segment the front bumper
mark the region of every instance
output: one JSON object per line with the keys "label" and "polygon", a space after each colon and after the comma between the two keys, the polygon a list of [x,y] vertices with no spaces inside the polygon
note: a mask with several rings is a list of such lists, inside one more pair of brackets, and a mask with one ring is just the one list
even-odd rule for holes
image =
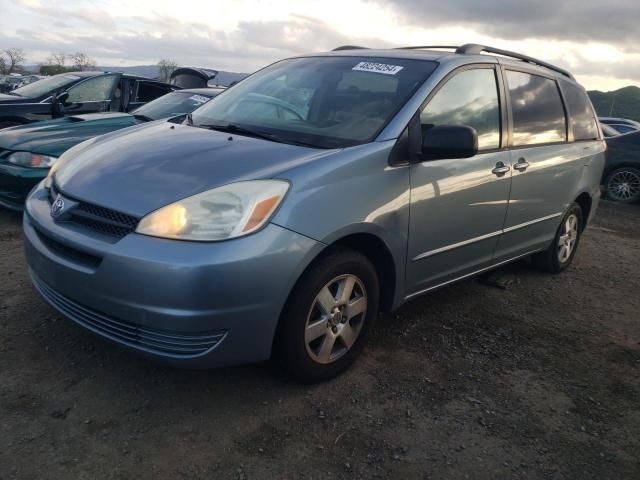
{"label": "front bumper", "polygon": [[18,211],[22,210],[26,198],[28,194],[40,181],[46,177],[49,169],[39,169],[22,167],[0,163],[0,206]]}
{"label": "front bumper", "polygon": [[45,189],[38,187],[28,197],[23,222],[27,260],[35,287],[49,303],[70,319],[106,339],[143,355],[181,366],[211,367],[260,361],[270,356],[273,337],[281,310],[294,284],[306,266],[324,248],[322,244],[271,223],[258,233],[234,240],[215,243],[202,243],[166,240],[133,233],[112,242],[90,231],[56,222],[52,219]]}

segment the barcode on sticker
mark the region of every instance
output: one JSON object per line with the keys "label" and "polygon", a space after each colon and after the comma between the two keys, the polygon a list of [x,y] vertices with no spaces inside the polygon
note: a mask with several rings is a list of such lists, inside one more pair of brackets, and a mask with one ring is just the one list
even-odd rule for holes
{"label": "barcode on sticker", "polygon": [[353,70],[379,73],[389,75],[395,75],[405,67],[387,64],[370,62],[360,62],[355,66],[351,69]]}

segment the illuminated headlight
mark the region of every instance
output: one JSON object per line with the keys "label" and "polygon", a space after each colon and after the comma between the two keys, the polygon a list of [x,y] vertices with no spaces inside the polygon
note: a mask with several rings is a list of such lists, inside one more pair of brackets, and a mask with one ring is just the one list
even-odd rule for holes
{"label": "illuminated headlight", "polygon": [[137,233],[164,238],[197,241],[217,241],[239,237],[260,229],[271,217],[280,204],[289,188],[289,182],[278,180],[258,180],[233,183],[192,196],[161,208],[143,218],[136,229]]}
{"label": "illuminated headlight", "polygon": [[56,157],[27,152],[15,152],[8,156],[7,161],[12,164],[25,167],[38,168],[49,168],[59,159]]}

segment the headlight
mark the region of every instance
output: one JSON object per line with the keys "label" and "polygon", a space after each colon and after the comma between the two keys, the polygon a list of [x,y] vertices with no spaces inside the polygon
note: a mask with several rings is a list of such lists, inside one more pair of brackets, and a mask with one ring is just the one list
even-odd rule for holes
{"label": "headlight", "polygon": [[137,233],[164,238],[199,241],[211,241],[224,240],[239,237],[258,230],[268,221],[283,199],[289,187],[288,182],[280,180],[257,180],[233,183],[192,196],[159,209],[143,218],[136,229]]}
{"label": "headlight", "polygon": [[13,164],[25,167],[38,168],[49,168],[59,159],[56,157],[27,152],[15,152],[8,156],[7,161]]}

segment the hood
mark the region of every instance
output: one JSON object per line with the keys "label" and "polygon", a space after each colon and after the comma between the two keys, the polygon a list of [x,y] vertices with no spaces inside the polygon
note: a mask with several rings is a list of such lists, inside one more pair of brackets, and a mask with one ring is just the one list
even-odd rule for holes
{"label": "hood", "polygon": [[130,114],[114,113],[99,113],[95,114],[80,115],[45,121],[37,122],[31,124],[0,130],[0,149],[38,153],[57,157],[73,146],[87,139],[137,124],[136,120]]}
{"label": "hood", "polygon": [[34,100],[29,98],[15,95],[0,94],[0,103],[18,103],[31,102]]}
{"label": "hood", "polygon": [[71,153],[57,169],[55,175],[56,184],[62,192],[77,199],[140,217],[163,206],[209,189],[236,181],[267,178],[304,163],[333,154],[337,150],[321,150],[285,144],[178,124],[155,122],[99,138]]}

